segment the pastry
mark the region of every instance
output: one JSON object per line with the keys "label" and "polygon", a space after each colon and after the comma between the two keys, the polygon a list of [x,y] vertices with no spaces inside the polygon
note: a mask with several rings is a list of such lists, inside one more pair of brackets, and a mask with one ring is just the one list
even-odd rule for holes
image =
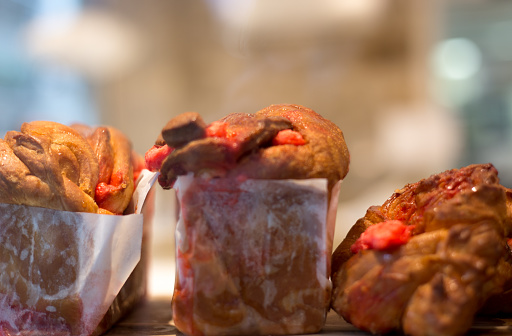
{"label": "pastry", "polygon": [[20,131],[9,131],[0,142],[0,203],[17,204],[36,206],[65,211],[122,214],[130,201],[134,187],[133,154],[129,140],[119,131],[111,127],[101,127],[91,130],[90,135],[82,135],[79,131],[84,131],[84,126],[76,129],[59,123],[47,121],[34,121],[22,125]]}
{"label": "pastry", "polygon": [[170,120],[156,140],[155,146],[146,153],[146,167],[160,172],[159,182],[164,189],[175,188],[181,209],[176,230],[176,278],[172,306],[174,323],[181,332],[190,335],[251,335],[311,333],[319,331],[323,327],[330,302],[331,286],[329,279],[335,213],[340,182],[348,172],[349,156],[342,132],[337,126],[310,109],[297,105],[273,105],[253,114],[235,113],[209,124],[205,123],[199,114],[191,112],[180,115]]}
{"label": "pastry", "polygon": [[[147,219],[130,216],[111,216],[124,214],[132,198],[134,187],[134,171],[140,171],[140,157],[133,152],[130,141],[119,131],[111,127],[90,127],[83,125],[68,126],[51,121],[33,121],[22,125],[20,131],[9,131],[0,142],[0,308],[0,334],[13,335],[96,335],[105,331],[145,296],[146,290],[148,232],[151,213]],[[125,271],[127,282],[120,282],[113,265],[119,265],[119,257],[111,255],[119,252],[119,246],[138,246],[143,250],[123,251],[123,260],[134,265],[142,258],[131,274]],[[118,223],[132,224],[130,228],[122,227],[130,238],[136,238],[137,228],[141,228],[142,242],[133,244],[117,241],[122,235],[110,233],[122,226]],[[95,260],[96,255],[105,256],[105,260]]]}
{"label": "pastry", "polygon": [[408,335],[463,335],[470,327],[474,317],[490,297],[501,293],[512,278],[511,252],[506,242],[511,233],[511,220],[507,197],[507,190],[499,182],[497,171],[491,164],[479,164],[443,172],[404,187],[393,194],[383,205],[370,207],[365,216],[357,221],[332,256],[332,277],[333,285],[332,308],[346,320],[361,329],[377,334],[400,331]]}

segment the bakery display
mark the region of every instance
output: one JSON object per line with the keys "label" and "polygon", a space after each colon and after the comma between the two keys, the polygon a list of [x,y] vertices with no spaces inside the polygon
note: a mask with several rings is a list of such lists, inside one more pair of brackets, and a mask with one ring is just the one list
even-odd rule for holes
{"label": "bakery display", "polygon": [[179,219],[176,230],[176,279],[172,305],[174,323],[181,332],[190,335],[286,334],[318,332],[323,326],[330,302],[331,286],[329,276],[334,226],[340,182],[348,172],[349,154],[341,130],[334,124],[310,109],[297,105],[271,105],[253,114],[235,113],[209,124],[205,123],[199,114],[190,112],[175,117],[164,127],[155,144],[146,154],[146,165],[149,169],[160,172],[159,181],[162,187],[176,189],[180,207]]}
{"label": "bakery display", "polygon": [[140,174],[142,159],[133,152],[130,141],[120,131],[110,127],[67,126],[59,123],[46,121],[33,121],[22,125],[19,131],[8,131],[0,144],[0,334],[15,335],[100,335],[144,298],[146,293],[147,247],[149,243],[149,230],[152,213],[151,206],[143,207],[141,202],[138,211],[146,215],[134,214],[132,197],[135,187],[135,176]]}
{"label": "bakery display", "polygon": [[500,184],[497,170],[490,164],[479,164],[443,172],[406,186],[396,192],[380,206],[371,206],[365,215],[352,227],[344,241],[337,247],[332,257],[332,277],[333,285],[332,308],[347,321],[359,328],[377,334],[382,334],[397,331],[410,335],[462,335],[470,328],[474,317],[491,297],[496,300],[509,288],[512,278],[512,261],[510,248],[507,244],[511,231],[509,191]]}

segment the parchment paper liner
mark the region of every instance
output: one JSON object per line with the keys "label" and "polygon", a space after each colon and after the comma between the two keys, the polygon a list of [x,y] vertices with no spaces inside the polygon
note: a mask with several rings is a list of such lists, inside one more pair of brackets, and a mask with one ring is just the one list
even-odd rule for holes
{"label": "parchment paper liner", "polygon": [[247,180],[242,182],[226,179],[216,179],[208,181],[188,175],[179,178],[175,186],[180,204],[180,214],[176,230],[177,267],[175,287],[172,306],[174,323],[181,331],[189,335],[282,334],[310,333],[319,331],[324,324],[330,301],[331,284],[329,279],[331,255],[340,182],[332,189],[330,200],[326,179],[294,180]]}
{"label": "parchment paper liner", "polygon": [[140,259],[143,233],[143,216],[140,212],[149,191],[155,179],[155,174],[145,171],[141,174],[132,205],[134,213],[122,216],[77,213],[18,205],[0,204],[0,330],[9,335],[89,335],[93,333]]}

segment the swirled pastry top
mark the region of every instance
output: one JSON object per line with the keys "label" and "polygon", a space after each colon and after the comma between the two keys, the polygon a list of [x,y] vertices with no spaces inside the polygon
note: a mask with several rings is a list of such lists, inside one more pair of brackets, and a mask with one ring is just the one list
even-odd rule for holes
{"label": "swirled pastry top", "polygon": [[153,171],[161,171],[159,181],[163,188],[171,188],[177,176],[193,172],[196,176],[265,179],[292,179],[327,178],[330,187],[345,177],[348,172],[350,159],[348,150],[342,131],[333,123],[312,110],[299,105],[281,104],[267,107],[253,114],[239,113],[230,114],[216,122],[206,125],[199,114],[191,112],[182,114],[170,120],[163,129],[154,146],[146,154],[146,167]]}

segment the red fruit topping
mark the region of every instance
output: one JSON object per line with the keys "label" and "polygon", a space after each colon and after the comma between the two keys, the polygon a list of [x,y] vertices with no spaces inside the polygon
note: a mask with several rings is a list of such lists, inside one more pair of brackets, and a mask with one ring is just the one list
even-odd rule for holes
{"label": "red fruit topping", "polygon": [[402,222],[397,220],[388,220],[368,227],[365,232],[363,232],[356,242],[351,247],[351,252],[355,254],[362,250],[371,249],[382,251],[396,248],[407,243],[411,237],[414,226],[412,225],[406,225]]}
{"label": "red fruit topping", "polygon": [[155,172],[159,171],[164,160],[174,149],[166,145],[160,146],[155,145],[145,153],[145,161],[146,169],[151,170],[149,171]]}
{"label": "red fruit topping", "polygon": [[298,146],[304,145],[306,142],[300,133],[289,129],[285,130],[283,130],[279,132],[278,133],[274,138],[272,142],[272,145],[277,146],[277,145],[281,145],[290,144]]}

